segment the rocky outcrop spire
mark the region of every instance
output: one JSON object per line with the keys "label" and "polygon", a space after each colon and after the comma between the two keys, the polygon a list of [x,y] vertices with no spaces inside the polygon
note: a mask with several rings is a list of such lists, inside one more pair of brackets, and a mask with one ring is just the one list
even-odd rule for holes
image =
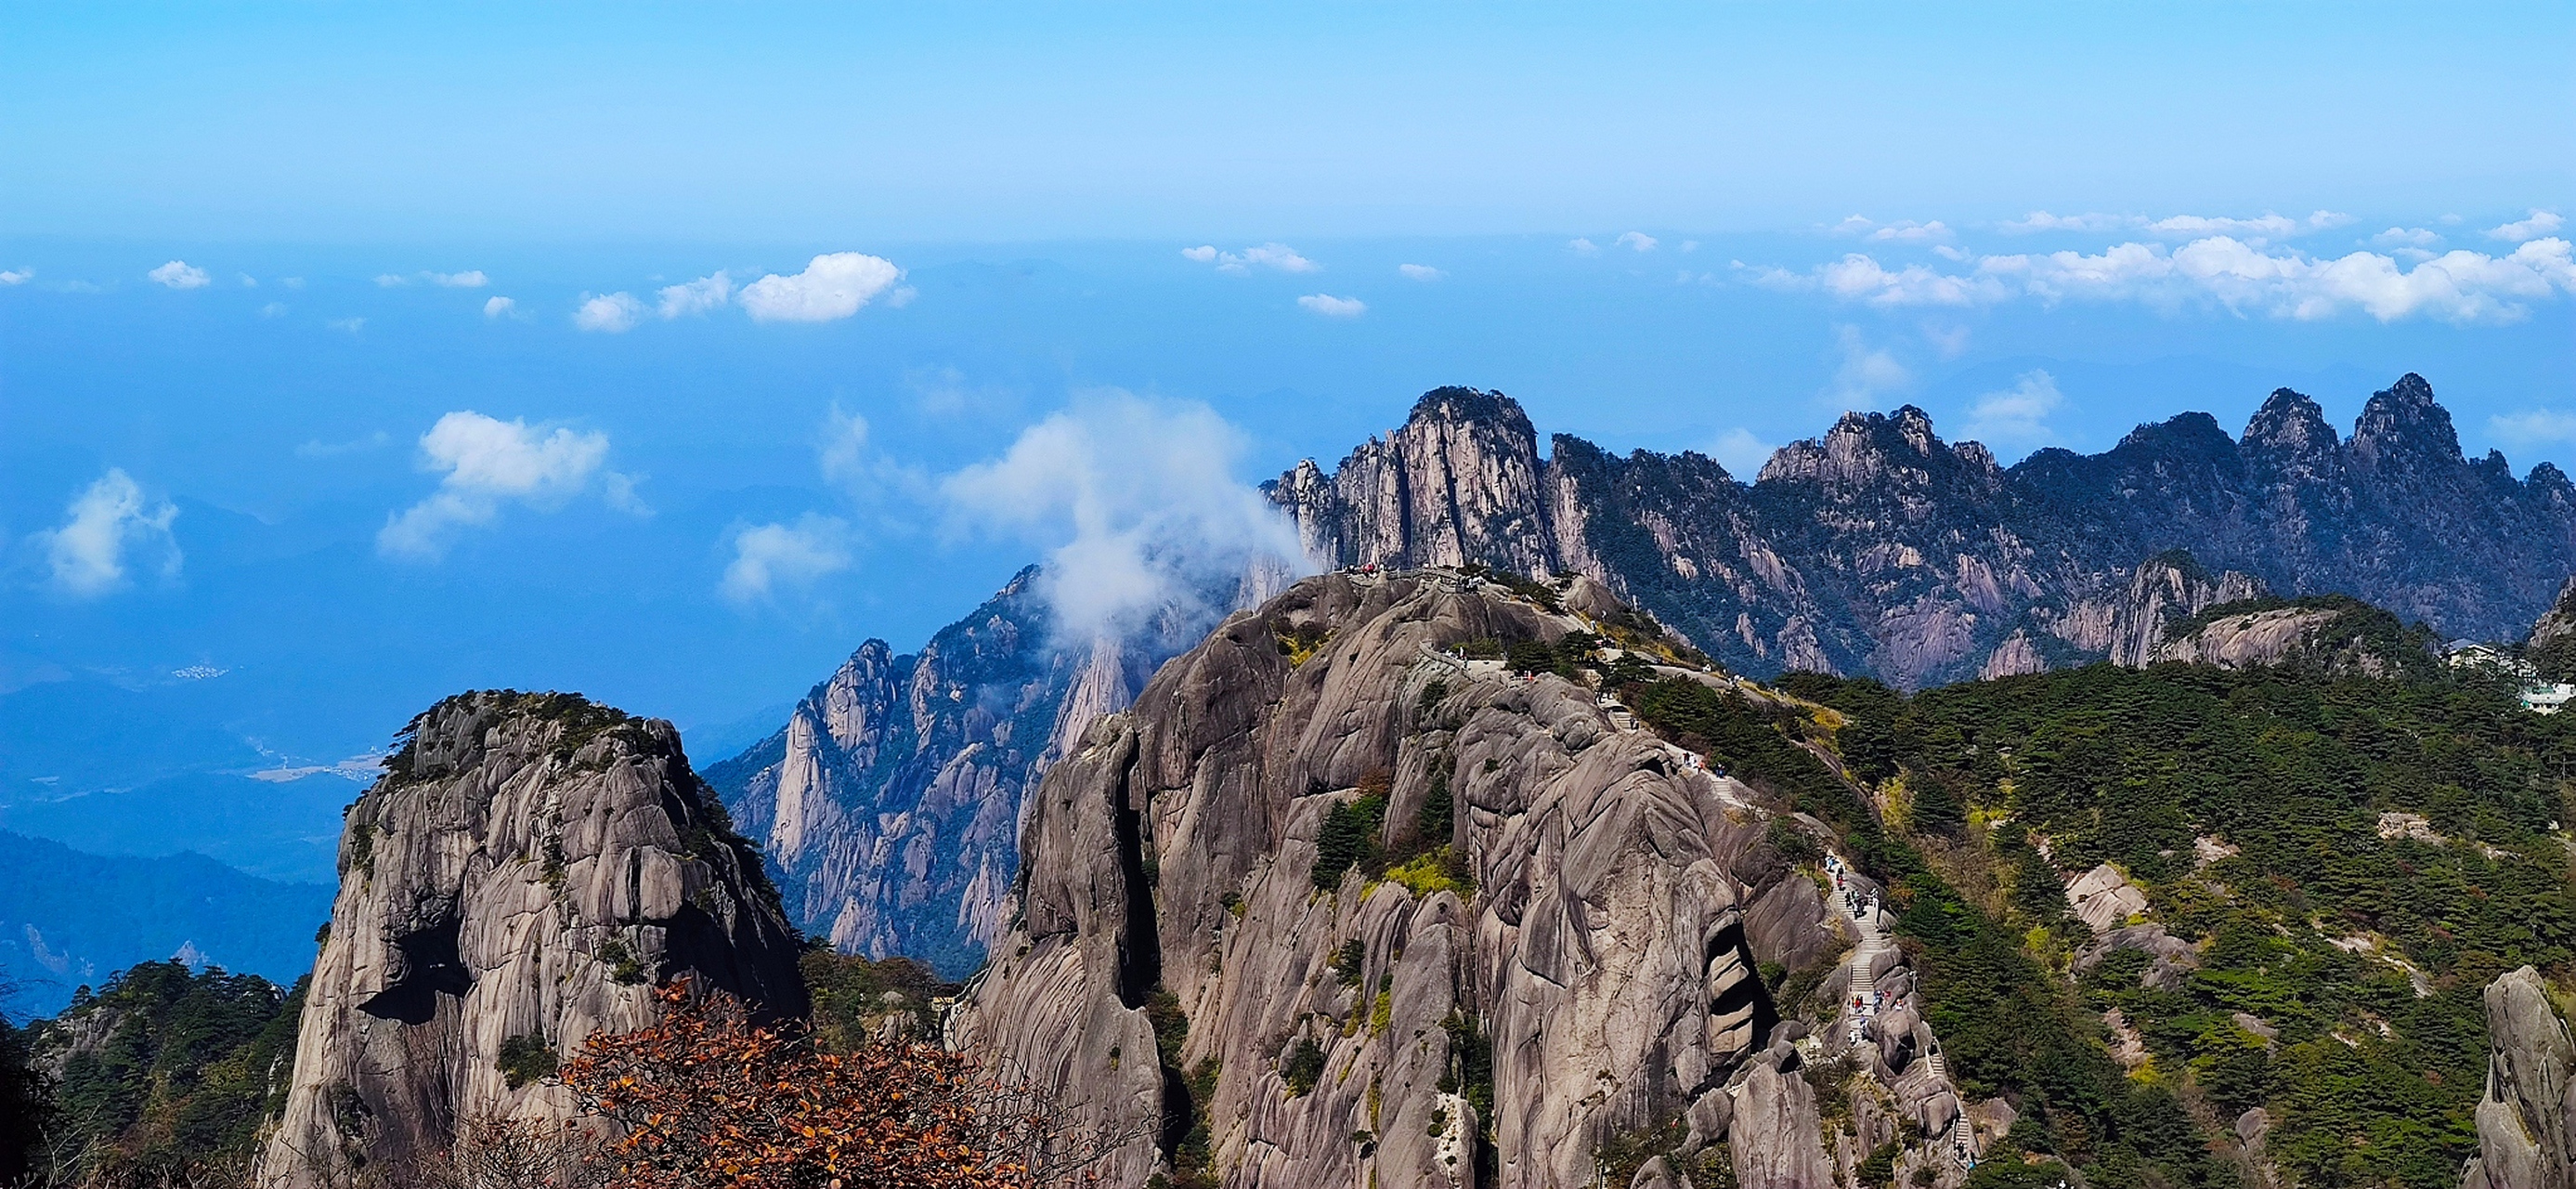
{"label": "rocky outcrop spire", "polygon": [[2497,978],[2485,990],[2490,1056],[2486,1093],[2476,1109],[2478,1152],[2465,1171],[2462,1189],[2576,1189],[2576,1041],[2572,1041],[2568,1024],[2553,1004],[2550,989],[2534,968],[2526,966]]}
{"label": "rocky outcrop spire", "polygon": [[2289,388],[2277,388],[2249,421],[2240,445],[2258,472],[2258,481],[2300,483],[2332,479],[2339,473],[2340,442],[2316,401]]}
{"label": "rocky outcrop spire", "polygon": [[1374,439],[1353,451],[1329,477],[1311,459],[1264,487],[1272,500],[1292,515],[1309,555],[1336,563],[1398,566],[1487,564],[1526,574],[1553,573],[1559,557],[1548,526],[1535,430],[1519,404],[1502,393],[1448,386],[1423,394],[1405,425],[1381,441]]}
{"label": "rocky outcrop spire", "polygon": [[264,1153],[262,1183],[273,1188],[342,1184],[358,1166],[393,1167],[450,1142],[459,1123],[478,1116],[563,1117],[572,1108],[563,1091],[502,1070],[505,1045],[537,1061],[574,1054],[591,1032],[632,1030],[655,1018],[654,984],[678,977],[738,995],[774,1017],[807,1010],[792,935],[752,848],[735,834],[711,790],[691,771],[670,723],[635,718],[572,695],[490,691],[449,697],[415,719],[383,776],[348,809],[340,851],[342,884],[308,991],[284,1114]]}
{"label": "rocky outcrop spire", "polygon": [[2393,475],[2434,473],[2459,467],[2464,462],[2450,415],[2435,400],[2431,386],[2420,376],[2409,372],[2389,389],[2375,394],[2366,405],[2347,448],[2356,466],[2366,471]]}
{"label": "rocky outcrop spire", "polygon": [[1991,454],[1979,443],[1944,444],[1934,431],[1929,414],[1909,404],[1890,414],[1847,412],[1821,440],[1799,441],[1777,451],[1760,472],[1758,483],[1810,483],[1843,495],[1865,492],[1888,494],[1891,490],[1927,491],[1937,485],[1963,482],[1971,486],[1990,486],[2001,477]]}

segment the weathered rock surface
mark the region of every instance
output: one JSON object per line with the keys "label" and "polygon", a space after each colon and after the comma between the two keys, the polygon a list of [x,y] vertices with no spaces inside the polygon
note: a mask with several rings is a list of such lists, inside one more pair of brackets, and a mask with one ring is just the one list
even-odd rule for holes
{"label": "weathered rock surface", "polygon": [[1748,486],[1699,453],[1614,455],[1560,434],[1544,459],[1526,415],[1501,394],[1442,388],[1425,396],[1404,428],[1361,448],[1330,473],[1308,460],[1268,487],[1324,561],[1407,566],[1477,562],[1531,574],[1577,570],[1654,614],[1732,669],[1758,675],[1799,667],[1876,676],[1906,688],[2097,659],[2142,664],[2170,621],[2261,592],[2350,594],[2453,635],[2505,639],[2529,624],[2576,566],[2576,486],[2546,462],[2518,481],[2500,454],[2468,461],[2428,383],[2410,374],[2370,400],[2348,441],[2339,439],[2310,398],[2278,390],[2235,439],[2199,412],[2140,428],[2103,455],[2044,450],[2005,470],[1978,443],[1942,443],[1920,409],[1846,416],[1821,438],[1784,446]]}
{"label": "weathered rock surface", "polygon": [[2104,863],[2078,877],[2066,887],[2065,894],[2070,910],[2096,935],[2104,934],[2127,923],[2127,919],[2147,909],[2146,895],[2113,865]]}
{"label": "weathered rock surface", "polygon": [[2552,1003],[2549,988],[2533,968],[2527,966],[2499,977],[2485,989],[2491,1062],[2486,1093],[2476,1111],[2479,1152],[2465,1170],[2462,1189],[2569,1189],[2576,1186],[2576,1041],[2571,1041],[2568,1024]]}
{"label": "weathered rock surface", "polygon": [[[1840,951],[1813,880],[1779,860],[1752,792],[1644,731],[1619,728],[1591,690],[1558,678],[1469,669],[1441,652],[1469,639],[1551,639],[1581,623],[1450,571],[1377,576],[1324,575],[1231,620],[1156,676],[1127,712],[1102,720],[1034,792],[1020,918],[950,1021],[952,1039],[1058,1095],[1075,1118],[1144,1132],[1109,1161],[1107,1183],[1134,1187],[1170,1163],[1193,1122],[1204,1123],[1214,1170],[1227,1186],[1586,1185],[1603,1141],[1671,1119],[1784,1177],[1745,1184],[1834,1184],[1796,1049],[1780,1038],[1756,962],[1811,965]],[[1311,879],[1329,815],[1382,789],[1389,842],[1430,854],[1400,879]],[[1450,805],[1446,836],[1416,837],[1426,803]],[[1291,1086],[1299,1052],[1311,1044],[1311,1089]],[[1293,662],[1281,641],[1320,635],[1314,654]],[[1473,883],[1437,875],[1441,842]],[[1489,1139],[1466,1102],[1490,1092]],[[1597,597],[1578,583],[1565,602]]]}
{"label": "weathered rock surface", "polygon": [[2576,577],[2571,577],[2561,589],[2553,606],[2535,622],[2526,643],[2526,654],[2544,679],[2561,681],[2576,680]]}
{"label": "weathered rock surface", "polygon": [[2391,613],[2341,595],[2286,600],[2262,598],[2210,606],[2188,621],[2173,624],[2149,660],[2205,664],[2238,669],[2268,666],[2293,666],[2321,672],[2379,677],[2430,669],[2433,663],[2431,636],[2404,630]]}
{"label": "weathered rock surface", "polygon": [[2337,612],[2291,607],[2219,617],[2195,632],[2165,643],[2156,650],[2155,659],[2241,669],[2279,663],[2304,650],[2317,630],[2336,619]]}
{"label": "weathered rock surface", "polygon": [[777,1015],[802,1015],[806,1005],[792,936],[750,847],[734,835],[711,790],[692,773],[669,723],[635,719],[571,695],[496,692],[453,696],[416,718],[386,774],[348,810],[340,854],[342,884],[307,996],[284,1115],[265,1152],[263,1184],[295,1187],[342,1183],[356,1166],[393,1164],[449,1142],[459,1121],[480,1115],[559,1116],[571,1107],[561,1087],[511,1086],[496,1062],[505,1040],[532,1038],[559,1055],[573,1054],[592,1031],[635,1029],[654,1018],[653,983],[684,975]]}

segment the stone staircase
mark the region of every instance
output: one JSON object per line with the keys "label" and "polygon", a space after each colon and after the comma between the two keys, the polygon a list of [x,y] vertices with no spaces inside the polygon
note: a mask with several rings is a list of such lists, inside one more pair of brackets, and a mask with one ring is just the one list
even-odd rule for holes
{"label": "stone staircase", "polygon": [[[1878,955],[1898,948],[1878,925],[1878,905],[1840,878],[1845,870],[1839,860],[1829,857],[1826,865],[1839,883],[1832,901],[1837,914],[1851,922],[1860,940],[1850,960],[1848,983],[1850,1022],[1847,1040],[1854,1045],[1864,1042],[1879,1007],[1871,963]],[[1964,1100],[1959,1114],[1955,1117],[1946,1146],[1948,1153],[1961,1167],[1972,1169],[1977,1165],[1973,1127],[1964,1114]],[[1936,1042],[1926,1057],[1932,1077],[1944,1085],[1950,1085],[1945,1059]]]}
{"label": "stone staircase", "polygon": [[[1964,1168],[1973,1169],[1977,1165],[1973,1127],[1963,1111],[1965,1105],[1962,1100],[1960,1113],[1956,1116],[1950,1133],[1948,1147],[1950,1156]],[[1945,1060],[1941,1051],[1936,1046],[1925,1058],[1933,1078],[1946,1084],[1948,1077]]]}

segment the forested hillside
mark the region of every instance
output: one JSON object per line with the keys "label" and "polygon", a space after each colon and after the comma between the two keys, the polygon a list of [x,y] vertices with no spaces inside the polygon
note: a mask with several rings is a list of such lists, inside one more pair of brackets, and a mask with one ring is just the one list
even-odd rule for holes
{"label": "forested hillside", "polygon": [[1971,1091],[2005,1094],[2021,1113],[2012,1141],[2131,1184],[2153,1163],[2168,1183],[2228,1184],[2265,1161],[2299,1184],[2450,1186],[2477,1145],[2473,1116],[2484,1076],[2484,985],[2526,963],[2566,987],[2576,951],[2576,903],[2563,824],[2576,816],[2576,719],[2529,714],[2501,692],[2473,684],[2333,678],[2294,670],[2162,665],[2144,671],[2098,666],[1900,695],[1873,682],[1797,676],[1784,684],[1832,710],[1781,726],[1829,745],[1895,829],[1879,835],[1812,756],[1766,743],[1723,698],[1701,708],[1714,747],[1845,826],[1890,881],[1906,947],[1920,951],[1950,1063]]}
{"label": "forested hillside", "polygon": [[235,975],[213,967],[198,973],[175,961],[139,964],[110,978],[97,992],[83,986],[68,1011],[27,1031],[34,1067],[51,1089],[53,1109],[45,1157],[59,1175],[108,1183],[223,1183],[247,1170],[262,1130],[283,1102],[303,999],[301,981],[291,992],[255,975]]}

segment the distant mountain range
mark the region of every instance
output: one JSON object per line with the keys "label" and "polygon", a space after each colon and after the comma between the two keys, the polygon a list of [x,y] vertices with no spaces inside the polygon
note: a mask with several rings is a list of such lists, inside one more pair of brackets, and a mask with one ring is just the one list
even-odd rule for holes
{"label": "distant mountain range", "polygon": [[[1780,449],[1750,485],[1700,453],[1614,455],[1578,437],[1556,434],[1545,457],[1525,411],[1503,393],[1447,387],[1423,395],[1403,427],[1359,446],[1329,472],[1310,459],[1264,487],[1319,562],[1404,568],[1478,564],[1527,575],[1577,571],[1652,614],[1729,669],[1762,677],[1793,669],[1872,676],[1905,689],[2098,661],[2143,664],[2164,644],[2166,629],[2219,604],[2256,596],[2353,595],[2454,637],[2520,638],[2576,566],[2576,487],[2546,462],[2518,480],[2501,454],[2469,461],[2428,383],[2411,373],[2371,399],[2349,438],[2339,437],[2310,397],[2276,390],[2237,439],[2201,412],[2142,427],[2099,456],[2048,449],[2005,469],[1977,442],[1944,443],[1920,409],[1845,414],[1825,435]],[[954,975],[973,968],[1011,914],[1025,791],[1098,716],[1124,708],[1160,664],[1197,641],[1181,629],[1070,654],[1052,649],[1029,571],[911,657],[868,640],[763,742],[707,771],[746,833],[763,842],[797,925],[855,953],[919,955]]]}
{"label": "distant mountain range", "polygon": [[2547,462],[2517,480],[2502,454],[2464,459],[2449,416],[2422,377],[2410,374],[2371,398],[2348,439],[2339,438],[2310,397],[2278,389],[2234,439],[2202,412],[2141,427],[2103,455],[2045,449],[2005,469],[1977,442],[1944,443],[1921,409],[1846,414],[1825,436],[1781,448],[1749,485],[1699,453],[1614,455],[1576,437],[1556,434],[1544,459],[1526,414],[1503,394],[1451,387],[1425,394],[1402,429],[1357,448],[1331,473],[1308,460],[1267,487],[1318,558],[1401,567],[1482,563],[1525,573],[1582,572],[1665,621],[1730,668],[1760,676],[1792,669],[1874,676],[1907,689],[2111,657],[2110,627],[2142,561],[2178,549],[2210,569],[2242,571],[2281,595],[2348,593],[2454,636],[2509,639],[2526,631],[2576,565],[2576,486]]}
{"label": "distant mountain range", "polygon": [[101,983],[113,972],[141,962],[179,957],[193,965],[215,965],[289,984],[312,967],[316,928],[329,917],[333,888],[319,883],[286,883],[256,878],[198,854],[186,853],[148,858],[89,855],[56,843],[0,830],[0,940],[0,972],[17,983],[18,997],[0,1006],[13,1016],[50,1014],[69,1002],[76,987]]}

